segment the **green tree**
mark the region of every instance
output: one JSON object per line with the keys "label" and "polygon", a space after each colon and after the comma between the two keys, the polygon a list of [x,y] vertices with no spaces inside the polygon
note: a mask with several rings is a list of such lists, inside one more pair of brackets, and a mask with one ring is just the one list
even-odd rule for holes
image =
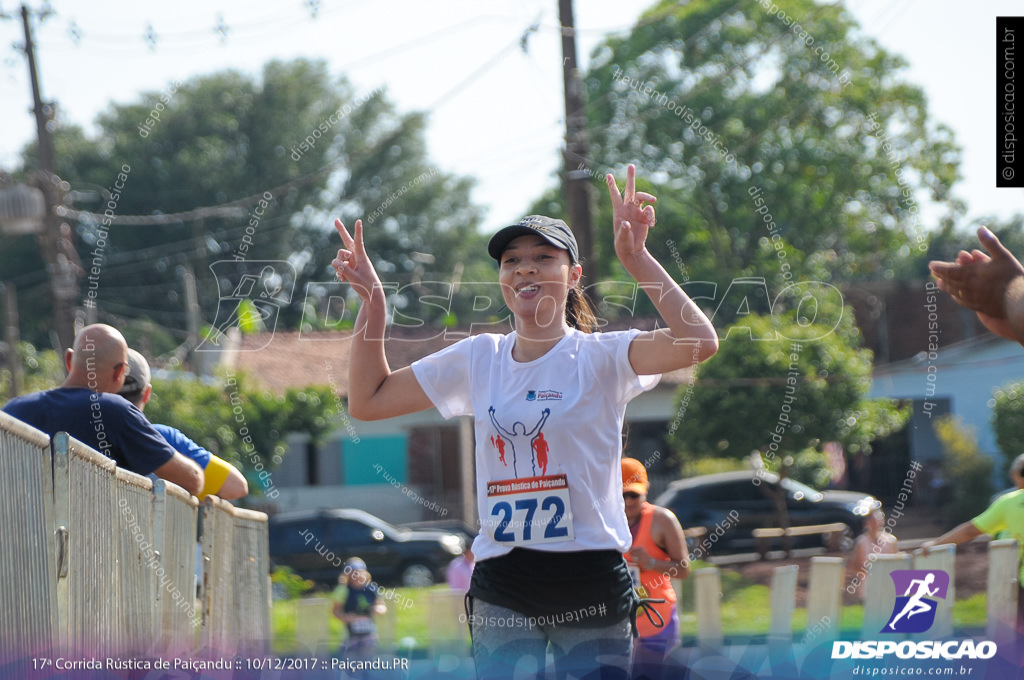
{"label": "green tree", "polygon": [[[677,462],[685,464],[696,459],[718,457],[740,459],[758,452],[769,467],[777,469],[783,458],[812,448],[820,452],[821,443],[838,441],[847,453],[870,451],[871,442],[902,427],[910,413],[888,400],[867,398],[871,385],[872,358],[870,351],[856,348],[858,333],[848,313],[834,323],[813,323],[779,307],[771,318],[750,313],[726,330],[717,355],[699,367],[694,389],[681,389],[677,401],[677,417],[670,425],[670,442],[678,453]],[[800,461],[800,468],[811,468],[805,452]]]}
{"label": "green tree", "polygon": [[[628,35],[608,37],[592,54],[592,67],[585,78],[591,158],[579,161],[598,179],[635,161],[645,188],[658,195],[658,224],[647,245],[662,262],[669,262],[673,245],[682,255],[690,279],[722,282],[747,275],[776,280],[784,263],[798,280],[825,276],[833,282],[894,276],[901,262],[917,251],[929,225],[919,223],[919,201],[935,200],[945,212],[943,222],[953,222],[963,209],[950,190],[959,176],[959,152],[950,130],[930,120],[924,92],[901,77],[907,63],[858,31],[854,18],[840,6],[806,0],[736,3],[730,0],[681,3],[665,0],[651,7]],[[602,278],[617,274],[610,239],[596,239],[597,268]],[[564,214],[561,197],[554,190],[537,201],[537,210]],[[596,225],[610,224],[610,211],[599,180]],[[771,240],[777,236],[788,257],[781,259]],[[766,228],[769,215],[776,230]]]}
{"label": "green tree", "polygon": [[[63,356],[59,356],[53,350],[39,350],[30,343],[23,341],[18,344],[16,352],[21,363],[21,387],[20,394],[24,394],[53,388],[64,381],[65,375]],[[13,394],[12,377],[6,360],[0,370],[0,396],[4,401],[19,395]]]}
{"label": "green tree", "polygon": [[301,389],[289,389],[281,396],[262,388],[244,374],[221,376],[215,384],[184,376],[163,380],[153,379],[153,397],[146,409],[146,415],[153,423],[164,423],[177,428],[205,448],[240,468],[249,482],[251,493],[264,493],[273,488],[271,472],[280,462],[287,449],[285,436],[294,432],[308,433],[315,444],[336,427],[337,401],[328,386],[311,386]]}
{"label": "green tree", "polygon": [[960,523],[975,516],[984,510],[992,493],[992,459],[980,451],[973,428],[966,426],[956,418],[947,416],[935,420],[935,432],[942,445],[943,451],[943,466],[946,477],[956,482],[952,486],[952,499],[943,510],[949,523]]}
{"label": "green tree", "polygon": [[989,403],[992,407],[992,424],[997,444],[1004,455],[1008,466],[1010,462],[1024,451],[1024,381],[1012,381],[995,390],[993,400]]}
{"label": "green tree", "polygon": [[[322,61],[269,62],[258,79],[232,70],[198,77],[141,95],[134,103],[112,105],[98,118],[95,138],[74,127],[59,130],[55,136],[59,175],[71,184],[76,209],[102,214],[122,166],[131,166],[117,199],[115,214],[156,216],[227,204],[226,209],[165,224],[110,226],[103,253],[98,288],[100,319],[119,326],[133,345],[140,344],[139,319],[157,323],[171,334],[152,338],[154,354],[162,354],[183,341],[185,322],[184,267],[197,275],[203,320],[212,321],[224,281],[215,281],[208,264],[240,255],[249,260],[288,260],[296,269],[295,295],[282,311],[279,327],[297,327],[304,314],[314,320],[327,317],[326,300],[337,291],[314,286],[309,310],[303,307],[308,283],[335,279],[328,265],[340,244],[330,222],[339,215],[351,225],[357,216],[367,218],[366,242],[383,276],[407,283],[417,278],[450,280],[462,262],[483,261],[476,229],[481,213],[469,200],[470,180],[441,172],[429,164],[424,137],[426,117],[418,113],[399,114],[382,89],[359,93],[343,78],[333,78]],[[22,304],[25,338],[39,341],[46,336],[45,276],[32,240],[23,236],[0,254],[5,278],[23,279],[41,289],[38,307]],[[94,219],[84,218],[74,226],[79,259],[88,272],[103,228]],[[25,149],[22,176],[35,166],[34,145]],[[18,283],[22,299],[35,293]],[[252,245],[242,248],[247,234]]]}

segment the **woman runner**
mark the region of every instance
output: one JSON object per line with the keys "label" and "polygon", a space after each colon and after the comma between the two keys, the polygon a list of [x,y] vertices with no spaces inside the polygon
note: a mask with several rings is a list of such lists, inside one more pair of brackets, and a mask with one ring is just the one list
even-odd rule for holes
{"label": "woman runner", "polygon": [[489,241],[488,252],[498,262],[503,298],[515,321],[513,333],[474,335],[398,371],[391,371],[384,352],[386,312],[385,293],[364,247],[361,220],[351,236],[339,219],[335,224],[344,244],[332,264],[339,279],[350,283],[363,301],[353,331],[348,405],[352,416],[362,420],[384,419],[436,407],[445,418],[469,414],[475,417],[476,490],[481,528],[471,547],[477,561],[466,602],[477,675],[481,678],[508,678],[540,672],[550,643],[558,676],[628,678],[631,653],[631,617],[636,601],[624,557],[632,544],[620,488],[621,431],[627,402],[656,384],[662,373],[697,364],[715,354],[719,342],[713,325],[646,248],[646,237],[655,223],[654,195],[635,191],[635,168],[630,164],[622,195],[613,176],[606,177],[612,203],[615,252],[623,266],[651,299],[666,327],[653,331],[591,332],[594,316],[582,292],[578,246],[564,221],[535,215],[498,231]]}

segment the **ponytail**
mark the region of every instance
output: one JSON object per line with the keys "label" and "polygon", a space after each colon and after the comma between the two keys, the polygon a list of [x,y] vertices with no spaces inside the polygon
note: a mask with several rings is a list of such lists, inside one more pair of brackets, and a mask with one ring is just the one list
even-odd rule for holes
{"label": "ponytail", "polygon": [[582,291],[581,286],[577,286],[569,290],[565,310],[565,319],[569,326],[585,333],[591,333],[597,324],[596,316],[588,300]]}

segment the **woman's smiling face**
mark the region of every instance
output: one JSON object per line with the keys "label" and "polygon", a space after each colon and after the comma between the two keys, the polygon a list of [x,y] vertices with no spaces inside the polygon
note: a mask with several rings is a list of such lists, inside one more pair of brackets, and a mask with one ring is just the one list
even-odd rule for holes
{"label": "woman's smiling face", "polygon": [[568,252],[551,244],[541,236],[529,234],[515,238],[503,252],[500,261],[499,278],[505,303],[517,318],[517,326],[520,321],[543,328],[563,325],[568,291],[576,285],[580,275],[580,266],[570,264]]}

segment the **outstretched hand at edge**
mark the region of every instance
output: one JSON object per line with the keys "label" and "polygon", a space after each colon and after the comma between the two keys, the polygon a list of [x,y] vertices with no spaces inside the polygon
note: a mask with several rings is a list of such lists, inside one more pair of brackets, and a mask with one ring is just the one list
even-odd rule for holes
{"label": "outstretched hand at edge", "polygon": [[978,230],[979,241],[989,251],[990,256],[977,249],[970,253],[961,250],[955,262],[934,261],[929,264],[932,274],[936,277],[938,288],[950,294],[958,304],[978,312],[983,323],[989,325],[984,317],[1006,319],[1005,294],[1010,283],[1017,277],[1024,277],[1024,266],[1003,246],[995,235],[984,226]]}

